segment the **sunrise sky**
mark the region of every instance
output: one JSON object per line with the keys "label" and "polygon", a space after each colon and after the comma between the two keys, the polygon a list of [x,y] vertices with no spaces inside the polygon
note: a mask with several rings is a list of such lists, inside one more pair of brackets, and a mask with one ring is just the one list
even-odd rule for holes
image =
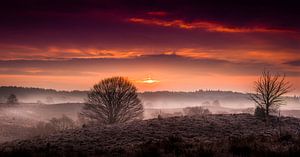
{"label": "sunrise sky", "polygon": [[133,0],[129,1],[93,0],[28,0],[24,1],[10,0],[0,4],[0,85],[8,85],[34,87],[51,88],[62,90],[87,90],[95,83],[104,78],[114,76],[126,76],[135,83],[140,91],[172,90],[181,91],[191,91],[199,89],[231,90],[245,92],[252,92],[253,83],[264,69],[286,74],[289,80],[294,86],[293,94],[300,95],[300,7],[295,1],[247,0],[242,1],[226,0],[195,1],[181,0]]}

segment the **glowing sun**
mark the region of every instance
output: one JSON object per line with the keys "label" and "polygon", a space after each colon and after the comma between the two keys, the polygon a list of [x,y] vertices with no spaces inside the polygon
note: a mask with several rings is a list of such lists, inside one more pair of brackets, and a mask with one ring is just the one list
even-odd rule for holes
{"label": "glowing sun", "polygon": [[161,82],[159,80],[151,79],[153,78],[150,77],[146,78],[146,79],[141,81],[142,83],[151,84]]}

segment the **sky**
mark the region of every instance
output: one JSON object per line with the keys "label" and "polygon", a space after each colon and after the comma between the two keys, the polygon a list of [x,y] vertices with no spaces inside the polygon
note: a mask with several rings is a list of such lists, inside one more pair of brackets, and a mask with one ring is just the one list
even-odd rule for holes
{"label": "sky", "polygon": [[0,3],[0,85],[52,88],[60,90],[86,90],[102,79],[114,76],[123,76],[133,81],[140,91],[156,91],[161,90],[184,91],[193,91],[199,89],[230,90],[245,92],[251,92],[255,81],[264,69],[269,70],[274,73],[286,74],[287,78],[293,85],[293,94],[300,95],[300,30],[300,6],[296,1],[256,0],[246,0],[242,1],[232,0],[211,0],[207,1],[191,0],[135,0],[127,1],[117,0],[113,1],[109,0],[11,0]]}

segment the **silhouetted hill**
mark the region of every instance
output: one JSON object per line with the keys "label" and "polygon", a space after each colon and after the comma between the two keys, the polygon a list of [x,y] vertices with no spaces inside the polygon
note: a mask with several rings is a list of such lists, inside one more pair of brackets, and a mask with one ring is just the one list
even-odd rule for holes
{"label": "silhouetted hill", "polygon": [[300,140],[298,132],[300,129],[300,120],[295,118],[281,117],[280,124],[276,117],[271,118],[268,126],[261,120],[249,114],[238,114],[236,115],[215,115],[187,117],[177,117],[158,119],[154,119],[123,124],[103,126],[98,125],[88,126],[84,128],[62,132],[45,137],[38,137],[27,140],[20,140],[7,143],[0,145],[0,156],[11,155],[34,156],[234,156],[299,156],[300,152]]}

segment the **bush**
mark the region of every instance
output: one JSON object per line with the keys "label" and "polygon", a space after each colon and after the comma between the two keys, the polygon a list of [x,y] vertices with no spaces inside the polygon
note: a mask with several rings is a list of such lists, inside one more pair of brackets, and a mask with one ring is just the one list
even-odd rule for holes
{"label": "bush", "polygon": [[11,94],[7,99],[7,104],[11,105],[18,104],[18,100],[15,94]]}
{"label": "bush", "polygon": [[194,157],[198,156],[209,157],[214,156],[214,153],[215,154],[211,148],[206,146],[206,145],[200,143],[196,143],[192,144],[185,141],[179,136],[173,135],[170,136],[166,138],[155,142],[151,141],[146,142],[136,147],[133,151],[128,153],[128,156],[133,156],[137,157],[144,156],[171,156],[190,157]]}
{"label": "bush", "polygon": [[60,118],[52,118],[49,122],[50,126],[52,126],[55,131],[61,131],[75,128],[75,122],[70,118],[65,115],[64,115]]}
{"label": "bush", "polygon": [[187,107],[183,109],[184,114],[189,116],[202,115],[207,115],[212,113],[209,111],[209,110],[199,106],[195,107]]}
{"label": "bush", "polygon": [[254,114],[257,118],[264,119],[266,118],[266,114],[265,109],[260,107],[256,107],[254,113]]}
{"label": "bush", "polygon": [[33,136],[42,135],[40,136],[48,135],[52,133],[59,132],[57,131],[62,131],[70,129],[72,129],[76,128],[75,122],[70,118],[64,115],[62,117],[58,118],[53,118],[47,122],[40,122],[33,128],[32,135]]}

